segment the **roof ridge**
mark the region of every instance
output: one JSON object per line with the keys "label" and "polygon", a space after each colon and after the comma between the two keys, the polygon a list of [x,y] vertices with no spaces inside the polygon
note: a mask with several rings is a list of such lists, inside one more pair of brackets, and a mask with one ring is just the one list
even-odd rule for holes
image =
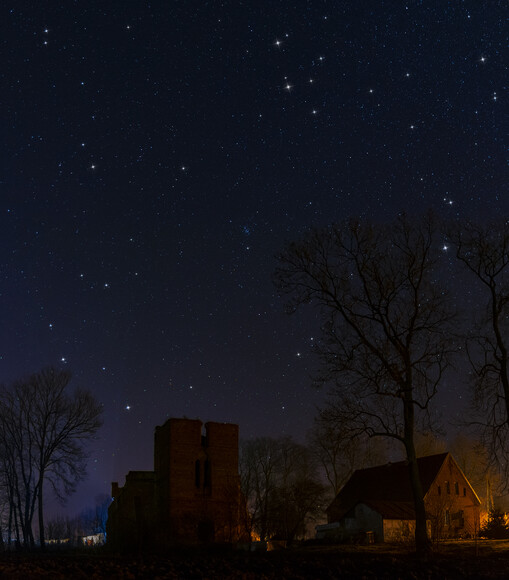
{"label": "roof ridge", "polygon": [[[360,469],[355,470],[355,472],[361,472],[375,469],[379,469],[385,467],[397,466],[404,465],[408,463],[408,459],[404,459],[396,462],[387,462],[387,463]],[[417,458],[418,462],[424,459],[435,458],[441,456],[447,456],[451,452],[444,452],[428,455],[421,456]]]}

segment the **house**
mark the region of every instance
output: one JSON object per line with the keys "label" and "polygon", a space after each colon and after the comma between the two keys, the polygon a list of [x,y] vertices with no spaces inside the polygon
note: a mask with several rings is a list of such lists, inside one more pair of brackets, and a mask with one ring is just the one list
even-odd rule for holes
{"label": "house", "polygon": [[112,483],[112,502],[108,510],[107,544],[115,549],[160,549],[176,545],[187,545],[211,543],[233,543],[244,539],[242,524],[245,520],[245,503],[241,495],[238,468],[238,426],[233,424],[209,422],[204,425],[198,420],[171,418],[163,425],[155,428],[153,471],[131,471],[127,474],[124,487],[120,487],[116,481]]}
{"label": "house", "polygon": [[[415,530],[415,515],[407,461],[403,461],[356,471],[340,491],[327,509],[328,524],[317,527],[317,538],[333,538],[339,541],[364,540],[382,542],[402,541],[413,538]],[[417,459],[427,515],[429,533],[433,539],[474,536],[479,531],[479,498],[452,456],[448,452]]]}

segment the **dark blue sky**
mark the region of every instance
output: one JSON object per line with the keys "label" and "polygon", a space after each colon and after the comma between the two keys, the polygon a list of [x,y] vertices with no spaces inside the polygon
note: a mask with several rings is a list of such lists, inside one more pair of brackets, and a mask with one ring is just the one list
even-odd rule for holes
{"label": "dark blue sky", "polygon": [[313,312],[287,317],[271,282],[277,252],[306,229],[355,215],[376,220],[392,219],[398,211],[421,212],[431,208],[444,217],[489,218],[508,211],[508,11],[506,1],[303,1],[287,2],[121,1],[69,1],[58,3],[13,2],[2,7],[0,234],[0,380],[7,383],[50,364],[71,369],[75,384],[89,387],[105,407],[105,424],[90,463],[90,478],[70,506],[85,505],[132,469],[152,469],[152,429],[171,415],[240,423],[242,436],[291,434],[299,439],[311,423],[315,407],[324,397],[311,389],[312,345],[319,333],[319,323]]}

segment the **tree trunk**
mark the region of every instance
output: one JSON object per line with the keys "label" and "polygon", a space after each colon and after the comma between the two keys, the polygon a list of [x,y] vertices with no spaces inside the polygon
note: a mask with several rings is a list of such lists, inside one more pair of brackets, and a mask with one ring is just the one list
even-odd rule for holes
{"label": "tree trunk", "polygon": [[431,544],[427,530],[426,512],[423,497],[422,487],[419,474],[417,459],[414,451],[413,458],[408,457],[409,474],[414,500],[414,508],[416,517],[415,538],[416,550],[418,554],[425,555],[431,553]]}
{"label": "tree trunk", "polygon": [[508,355],[506,346],[500,327],[500,314],[502,311],[502,307],[498,304],[495,283],[493,280],[490,285],[492,306],[492,325],[495,336],[497,345],[500,350],[500,378],[504,394],[506,417],[506,421],[509,425],[509,383],[508,360]]}
{"label": "tree trunk", "polygon": [[43,552],[45,549],[44,523],[43,510],[43,483],[44,479],[41,475],[41,482],[39,486],[38,495],[38,511],[39,529],[39,533],[40,547]]}
{"label": "tree trunk", "polygon": [[12,498],[12,494],[10,494],[9,501],[9,509],[8,530],[8,535],[7,539],[8,543],[8,546],[10,546],[12,542],[12,533],[13,515],[13,511],[14,507]]}
{"label": "tree trunk", "polygon": [[431,553],[431,542],[427,532],[427,521],[423,495],[422,485],[419,472],[414,442],[414,408],[411,395],[411,390],[406,389],[404,401],[404,423],[405,437],[404,441],[408,463],[410,483],[412,490],[414,502],[414,509],[416,518],[415,531],[415,543],[417,555],[425,556]]}

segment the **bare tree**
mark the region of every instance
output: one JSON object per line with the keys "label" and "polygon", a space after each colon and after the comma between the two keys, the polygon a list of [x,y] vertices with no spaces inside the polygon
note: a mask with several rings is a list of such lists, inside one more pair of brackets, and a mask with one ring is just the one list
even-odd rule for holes
{"label": "bare tree", "polygon": [[15,517],[19,518],[25,545],[33,545],[32,521],[37,507],[41,548],[45,545],[43,508],[44,504],[44,484],[48,483],[57,497],[61,500],[74,491],[78,482],[85,476],[87,455],[86,446],[95,435],[101,424],[102,408],[88,391],[78,390],[68,394],[68,388],[71,377],[70,373],[52,368],[47,368],[33,375],[26,381],[16,383],[10,388],[4,388],[0,395],[0,427],[4,442],[3,457],[15,511]]}
{"label": "bare tree", "polygon": [[509,469],[509,366],[509,220],[505,219],[497,223],[482,226],[469,222],[456,225],[450,230],[451,241],[456,245],[456,255],[484,292],[485,300],[483,307],[477,310],[478,317],[474,317],[474,327],[466,339],[467,351],[474,378],[474,403],[482,418],[479,424],[482,430],[483,444],[489,448],[491,460],[508,475]]}
{"label": "bare tree", "polygon": [[20,527],[25,547],[33,547],[35,542],[33,536],[32,525],[36,504],[36,491],[37,485],[36,478],[35,451],[27,426],[30,420],[30,409],[33,403],[32,398],[33,393],[27,390],[25,383],[17,382],[9,389],[4,387],[0,395],[0,426],[2,445],[2,457],[4,481],[8,488],[11,505],[11,515],[15,522],[17,541],[21,541],[19,530]]}
{"label": "bare tree", "polygon": [[260,438],[253,440],[243,441],[241,445],[239,467],[242,492],[246,498],[251,515],[252,525],[257,531],[262,541],[266,540],[269,534],[269,514],[270,496],[275,486],[275,475],[277,467],[277,456],[275,439],[267,438]]}
{"label": "bare tree", "polygon": [[313,426],[307,436],[309,448],[322,467],[333,497],[334,497],[352,475],[355,470],[386,463],[386,450],[380,439],[374,439],[364,436],[352,438],[348,425],[343,425],[335,421],[331,422],[320,412],[315,418]]}
{"label": "bare tree", "polygon": [[304,533],[307,521],[313,518],[321,507],[324,486],[320,483],[312,456],[307,448],[286,437],[276,439],[264,437],[242,442],[241,446],[240,469],[242,491],[246,499],[251,515],[252,524],[262,541],[275,537],[289,541]]}
{"label": "bare tree", "polygon": [[312,231],[302,241],[291,243],[279,257],[279,265],[275,275],[277,287],[290,298],[289,309],[291,313],[303,304],[310,303],[318,308],[322,316],[322,340],[319,349],[322,362],[319,382],[334,384],[328,407],[324,412],[328,419],[348,426],[351,434],[388,437],[403,444],[408,462],[416,516],[416,547],[419,552],[429,552],[430,544],[426,527],[426,516],[414,442],[415,428],[423,428],[431,419],[431,405],[451,353],[448,330],[453,317],[448,296],[440,281],[437,262],[440,249],[432,216],[411,222],[401,215],[393,224],[376,226],[352,220],[320,231]]}

